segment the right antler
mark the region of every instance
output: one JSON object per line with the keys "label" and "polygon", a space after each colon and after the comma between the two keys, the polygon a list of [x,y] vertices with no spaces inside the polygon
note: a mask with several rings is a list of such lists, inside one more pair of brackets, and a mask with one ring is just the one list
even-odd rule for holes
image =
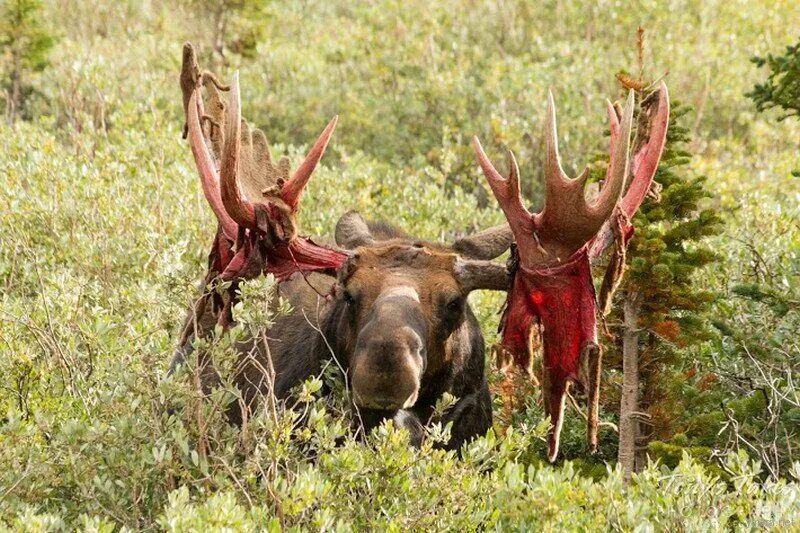
{"label": "right antler", "polygon": [[560,265],[593,238],[612,213],[626,184],[628,172],[628,155],[634,102],[631,90],[626,103],[621,127],[611,103],[608,108],[611,133],[611,157],[603,186],[597,199],[591,205],[585,198],[584,186],[589,175],[588,166],[577,178],[572,179],[565,174],[561,166],[558,152],[555,110],[552,94],[549,94],[545,128],[545,167],[544,171],[546,190],[545,203],[541,212],[533,216],[524,206],[520,195],[519,172],[513,153],[509,152],[510,173],[507,179],[503,178],[487,157],[477,137],[472,138],[479,162],[515,236],[522,266],[529,269]]}
{"label": "right antler", "polygon": [[626,240],[632,230],[629,221],[640,205],[652,182],[664,145],[669,114],[667,87],[661,83],[656,107],[646,105],[637,138],[645,141],[633,159],[633,182],[620,203],[620,198],[628,182],[630,141],[635,95],[630,91],[620,118],[610,102],[608,108],[611,138],[610,159],[604,182],[596,200],[590,204],[586,199],[584,189],[589,173],[587,168],[574,180],[565,175],[559,160],[554,102],[550,93],[545,124],[545,205],[540,213],[533,215],[524,207],[520,194],[519,171],[513,153],[509,153],[509,178],[503,178],[488,159],[476,137],[473,142],[479,163],[507,219],[516,241],[519,261],[501,322],[502,332],[501,348],[511,354],[517,364],[530,371],[531,351],[535,338],[540,338],[543,349],[542,385],[545,410],[552,420],[548,457],[552,462],[557,456],[567,383],[573,381],[588,389],[589,403],[588,441],[593,450],[597,445],[598,405],[601,358],[596,329],[597,304],[591,274],[590,260],[598,257],[616,237]]}
{"label": "right antler", "polygon": [[[193,47],[188,42],[184,47],[181,80],[186,116],[186,130],[201,180],[203,191],[219,223],[220,231],[215,249],[215,268],[226,280],[255,275],[263,271],[270,272],[282,279],[297,271],[328,270],[337,268],[346,256],[341,252],[317,246],[309,240],[297,236],[295,219],[302,193],[325,150],[336,126],[337,116],[331,120],[295,172],[290,176],[288,159],[282,158],[274,164],[265,135],[259,130],[252,128],[242,119],[238,72],[234,76],[230,86],[221,85],[214,74],[199,69]],[[222,99],[219,90],[231,92],[227,106]],[[204,87],[208,98],[206,114],[202,93]]]}

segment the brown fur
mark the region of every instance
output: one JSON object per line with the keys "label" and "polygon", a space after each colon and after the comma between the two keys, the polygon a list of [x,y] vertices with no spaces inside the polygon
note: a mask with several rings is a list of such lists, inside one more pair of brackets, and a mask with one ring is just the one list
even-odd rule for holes
{"label": "brown fur", "polygon": [[[323,274],[295,275],[279,285],[278,293],[289,301],[293,312],[277,318],[268,332],[267,345],[255,340],[242,343],[238,348],[242,356],[240,371],[234,380],[251,410],[270,389],[264,371],[271,363],[275,370],[274,395],[281,400],[289,398],[293,388],[320,371],[324,363],[334,357],[352,380],[352,360],[359,334],[364,328],[376,301],[385,296],[386,290],[396,286],[413,287],[420,301],[397,301],[397,313],[420,313],[425,318],[418,335],[425,340],[426,363],[418,387],[416,402],[408,409],[375,410],[361,408],[361,415],[367,426],[390,416],[411,430],[417,437],[421,436],[420,423],[425,423],[432,414],[434,404],[446,391],[460,399],[444,420],[453,422],[452,437],[448,447],[458,448],[463,442],[486,431],[491,425],[491,402],[484,374],[484,343],[477,320],[466,302],[468,289],[460,285],[454,270],[458,256],[448,247],[417,241],[387,224],[370,224],[372,244],[358,248],[336,277]],[[397,341],[399,328],[379,328],[376,334],[391,343]],[[219,382],[212,366],[206,365],[204,389]],[[181,349],[174,364],[180,363],[191,350],[192,335]],[[230,417],[233,422],[241,422],[242,414],[238,405],[231,405]],[[206,335],[214,321],[199,321],[209,329],[196,333]],[[405,316],[390,312],[390,319],[403,321]],[[397,377],[397,386],[408,383],[405,377]],[[409,316],[407,323],[413,324],[413,317]],[[354,304],[355,312],[348,311]]]}

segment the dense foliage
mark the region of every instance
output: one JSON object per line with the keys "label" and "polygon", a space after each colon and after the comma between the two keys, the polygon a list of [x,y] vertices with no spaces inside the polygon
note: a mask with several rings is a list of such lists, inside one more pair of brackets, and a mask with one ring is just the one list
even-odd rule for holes
{"label": "dense foliage", "polygon": [[[471,2],[273,2],[258,8],[258,31],[247,24],[252,2],[230,2],[238,36],[228,34],[218,55],[209,2],[82,2],[45,1],[38,21],[58,39],[25,102],[25,121],[2,127],[0,206],[0,523],[11,529],[148,529],[264,528],[481,529],[787,529],[800,522],[800,468],[797,464],[800,265],[797,170],[800,123],[757,112],[744,94],[766,76],[747,59],[785,48],[800,10],[795,1],[655,3]],[[587,463],[580,414],[569,410],[561,450],[576,462],[543,465],[543,417],[534,388],[507,424],[472,444],[461,459],[430,447],[447,428],[432,426],[423,449],[409,449],[403,435],[386,425],[364,444],[348,436],[349,419],[341,401],[319,397],[320,382],[342,383],[335,367],[305,385],[300,402],[278,411],[264,410],[242,434],[224,424],[219,407],[230,395],[223,386],[208,403],[197,395],[190,368],[171,379],[164,378],[177,332],[201,274],[214,229],[187,147],[181,139],[182,113],[177,79],[182,41],[193,40],[226,76],[240,68],[245,110],[295,162],[332,114],[340,113],[340,126],[304,201],[303,228],[310,234],[329,235],[337,217],[349,208],[394,221],[424,238],[444,240],[503,220],[480,177],[466,140],[477,132],[498,161],[502,145],[516,149],[529,201],[540,201],[540,127],[546,88],[552,87],[558,101],[564,165],[571,174],[605,146],[602,98],[618,94],[614,72],[635,62],[634,32],[641,23],[650,34],[649,72],[666,74],[671,94],[694,108],[676,121],[689,137],[677,168],[688,184],[701,175],[709,197],[698,198],[693,214],[714,207],[722,221],[715,236],[692,225],[678,260],[696,249],[712,249],[717,261],[682,279],[692,293],[713,295],[687,324],[701,320],[703,334],[687,343],[661,335],[660,349],[675,351],[659,393],[677,403],[652,454],[661,458],[625,487],[613,464],[616,436],[604,425],[600,458]],[[252,285],[238,314],[243,327],[253,327],[280,310],[263,308],[269,279]],[[489,344],[494,343],[501,295],[480,292],[471,298]],[[224,366],[239,329],[215,339],[213,348]],[[672,230],[667,212],[642,236],[663,239]],[[643,215],[655,221],[659,204],[651,204]],[[603,420],[614,422],[613,401],[608,403]],[[612,395],[616,378],[612,368],[605,377]]]}
{"label": "dense foliage", "polygon": [[770,71],[766,80],[762,83],[758,83],[748,94],[754,101],[760,111],[772,108],[779,108],[783,114],[780,119],[800,116],[800,41],[792,45],[787,46],[784,55],[777,55],[769,54],[765,57],[755,57],[751,60],[759,67],[767,67]]}

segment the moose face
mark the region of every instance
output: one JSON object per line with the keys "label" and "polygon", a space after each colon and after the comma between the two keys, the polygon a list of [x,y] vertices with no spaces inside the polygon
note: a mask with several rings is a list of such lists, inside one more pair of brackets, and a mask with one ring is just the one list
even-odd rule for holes
{"label": "moose face", "polygon": [[385,410],[392,410],[412,407],[415,403],[426,375],[434,374],[450,359],[448,342],[464,323],[468,289],[459,278],[456,253],[419,244],[387,243],[381,245],[358,248],[340,272],[337,303],[341,310],[339,338],[344,340],[354,397],[360,407]]}

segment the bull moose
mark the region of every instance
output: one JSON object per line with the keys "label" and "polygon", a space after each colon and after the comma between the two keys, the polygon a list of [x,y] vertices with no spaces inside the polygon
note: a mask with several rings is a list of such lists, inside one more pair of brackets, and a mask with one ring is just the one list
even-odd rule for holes
{"label": "bull moose", "polygon": [[[512,154],[508,180],[497,173],[475,138],[474,143],[479,162],[509,223],[462,238],[448,246],[419,240],[386,223],[365,221],[357,212],[347,212],[336,224],[335,245],[323,246],[297,234],[296,215],[303,192],[336,127],[335,116],[291,176],[287,158],[273,161],[265,135],[241,118],[238,73],[227,87],[212,74],[199,69],[192,46],[185,44],[181,84],[188,137],[206,197],[219,223],[202,292],[187,318],[172,367],[184,361],[193,348],[194,339],[208,336],[215,325],[230,326],[238,282],[271,272],[279,281],[277,293],[288,301],[292,311],[276,318],[265,337],[239,343],[240,362],[234,379],[242,399],[230,406],[229,419],[240,423],[266,393],[288,399],[293,388],[318,372],[333,357],[346,375],[352,398],[367,428],[389,417],[408,429],[416,442],[438,399],[447,391],[458,398],[443,420],[453,424],[448,448],[456,449],[470,439],[487,431],[492,422],[491,399],[485,375],[484,337],[466,298],[472,290],[509,291],[502,322],[503,346],[517,363],[530,369],[530,359],[536,345],[542,346],[545,407],[552,420],[549,459],[555,460],[567,382],[589,387],[591,444],[592,419],[596,420],[600,357],[595,330],[595,298],[589,264],[615,240],[622,250],[631,230],[629,222],[647,192],[662,151],[668,113],[666,88],[662,86],[651,116],[641,112],[636,155],[628,164],[634,103],[631,95],[623,111],[609,107],[612,150],[608,173],[596,200],[588,202],[583,194],[588,172],[571,180],[559,166],[552,96],[547,120],[545,209],[532,216],[521,203],[518,171]],[[203,389],[212,388],[220,379],[206,353],[197,355]],[[517,242],[508,266],[494,261]],[[226,291],[208,289],[220,281],[231,282]],[[231,93],[227,104],[221,92]]]}
{"label": "bull moose", "polygon": [[[366,426],[390,416],[418,439],[422,423],[429,418],[436,402],[447,390],[458,399],[445,418],[453,423],[448,447],[456,448],[473,436],[485,433],[492,421],[491,400],[485,376],[485,345],[479,324],[466,299],[476,289],[506,290],[510,282],[505,266],[491,261],[509,248],[512,236],[507,227],[494,228],[459,240],[449,246],[419,241],[386,223],[368,223],[356,212],[345,213],[336,226],[335,246],[324,248],[296,235],[294,216],[302,192],[334,131],[334,118],[291,177],[284,159],[274,164],[264,135],[241,120],[237,76],[229,87],[222,87],[211,74],[198,72],[190,45],[185,47],[182,83],[186,95],[187,132],[206,194],[220,226],[211,255],[207,282],[217,278],[239,281],[271,271],[280,280],[277,292],[290,303],[291,312],[275,319],[266,342],[254,340],[239,345],[242,359],[235,382],[244,400],[231,406],[229,417],[240,423],[243,409],[252,409],[262,395],[271,392],[283,400],[296,385],[319,372],[324,363],[334,357],[346,372],[354,402]],[[219,301],[219,295],[209,290],[190,314],[174,365],[181,362],[192,349],[193,338],[207,335],[217,323],[229,324],[231,301]],[[211,361],[203,361],[202,379],[207,389],[219,381]],[[219,96],[219,88],[231,90],[227,107]],[[203,106],[199,85],[204,84],[211,96]],[[218,171],[208,146],[217,151]],[[201,120],[210,126],[208,136],[202,131]]]}

